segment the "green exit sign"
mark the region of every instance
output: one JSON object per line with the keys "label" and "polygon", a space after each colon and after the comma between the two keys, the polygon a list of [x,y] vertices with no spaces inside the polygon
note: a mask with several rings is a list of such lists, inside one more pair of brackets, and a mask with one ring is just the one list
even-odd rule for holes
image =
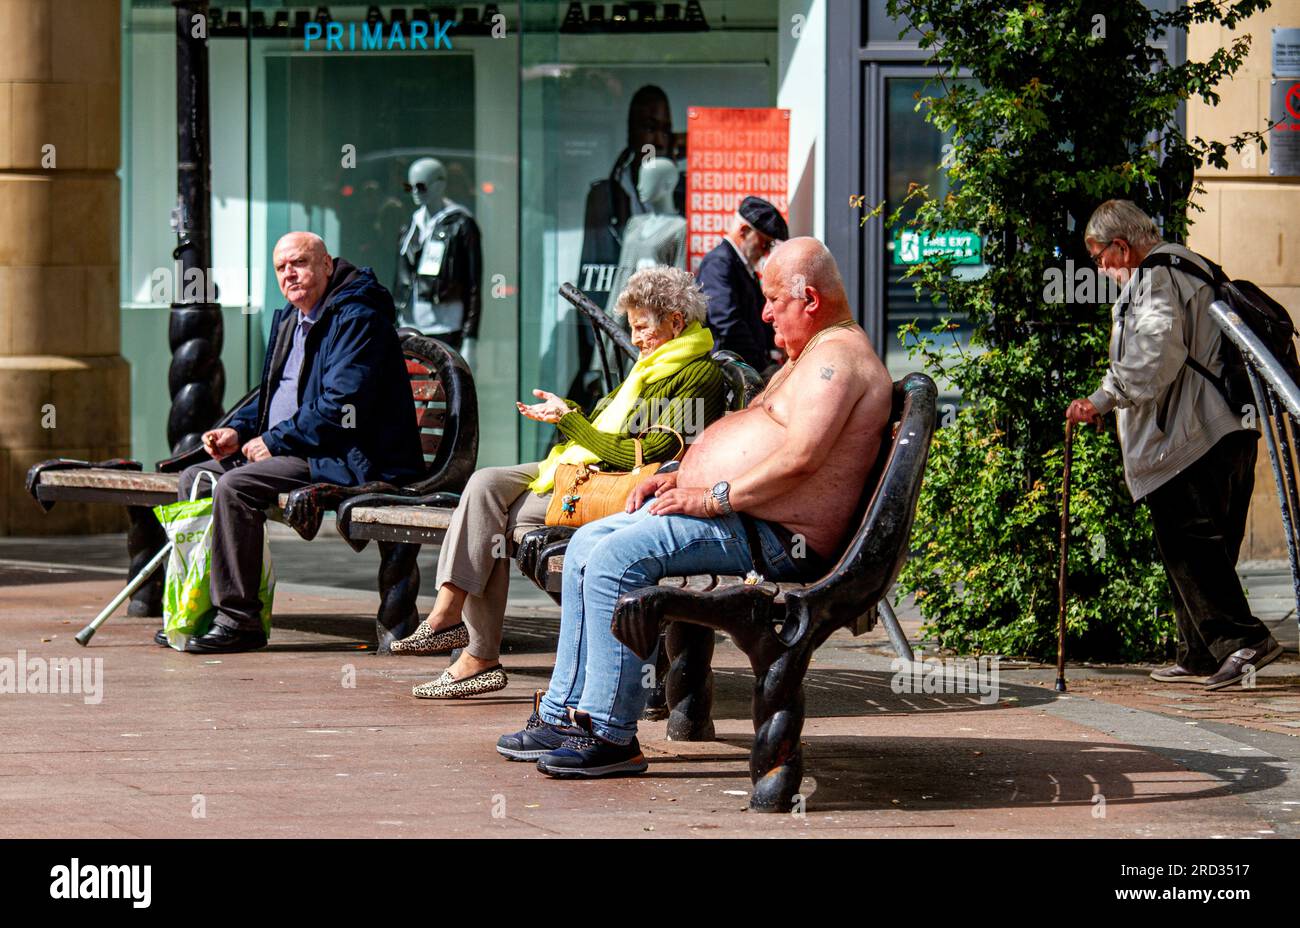
{"label": "green exit sign", "polygon": [[982,263],[982,239],[976,232],[953,231],[929,235],[922,233],[903,231],[895,237],[894,260],[896,264],[909,265],[921,263],[936,258],[950,258],[955,265],[978,265]]}

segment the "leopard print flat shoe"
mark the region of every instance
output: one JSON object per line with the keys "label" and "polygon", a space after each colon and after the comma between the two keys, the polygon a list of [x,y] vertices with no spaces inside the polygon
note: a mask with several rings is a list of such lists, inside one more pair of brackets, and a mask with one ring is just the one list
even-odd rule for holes
{"label": "leopard print flat shoe", "polygon": [[415,632],[403,639],[392,643],[391,652],[395,654],[427,655],[447,653],[457,648],[467,647],[469,643],[468,630],[463,622],[449,628],[438,631],[433,631],[426,618],[420,623]]}
{"label": "leopard print flat shoe", "polygon": [[459,680],[452,677],[450,670],[444,671],[438,679],[412,687],[412,695],[418,698],[438,699],[443,698],[462,698],[502,690],[507,686],[508,678],[503,668],[499,665]]}

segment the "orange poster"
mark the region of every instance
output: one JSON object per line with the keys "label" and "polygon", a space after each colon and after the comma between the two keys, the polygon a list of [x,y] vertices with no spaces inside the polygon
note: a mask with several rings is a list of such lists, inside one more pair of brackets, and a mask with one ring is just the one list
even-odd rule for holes
{"label": "orange poster", "polygon": [[768,200],[784,215],[788,215],[788,166],[789,110],[776,108],[692,108],[688,109],[687,170],[688,266],[692,273],[697,273],[702,257],[717,245],[744,197],[752,195]]}

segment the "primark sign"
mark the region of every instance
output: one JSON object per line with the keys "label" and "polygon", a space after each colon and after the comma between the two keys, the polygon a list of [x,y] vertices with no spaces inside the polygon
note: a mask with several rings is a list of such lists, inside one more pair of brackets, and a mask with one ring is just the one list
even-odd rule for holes
{"label": "primark sign", "polygon": [[418,21],[408,23],[394,22],[386,29],[384,22],[308,22],[304,28],[303,51],[365,51],[422,50],[453,49],[448,30],[458,25],[455,20],[430,23]]}

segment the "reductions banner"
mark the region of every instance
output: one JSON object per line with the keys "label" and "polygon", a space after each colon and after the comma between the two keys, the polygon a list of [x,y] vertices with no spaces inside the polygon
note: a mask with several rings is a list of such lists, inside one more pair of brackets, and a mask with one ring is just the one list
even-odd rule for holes
{"label": "reductions banner", "polygon": [[788,215],[788,155],[790,110],[775,108],[688,108],[687,169],[688,266],[696,274],[703,256],[717,245],[743,199],[751,195],[768,200],[784,215]]}

